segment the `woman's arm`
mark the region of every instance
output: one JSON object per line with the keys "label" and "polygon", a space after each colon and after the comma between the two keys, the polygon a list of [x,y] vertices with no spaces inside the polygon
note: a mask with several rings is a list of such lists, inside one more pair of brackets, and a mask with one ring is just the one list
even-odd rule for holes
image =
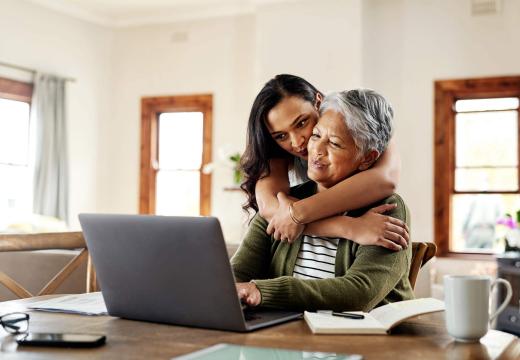
{"label": "woman's arm", "polygon": [[[290,244],[294,241],[302,234],[330,237],[338,237],[351,240],[361,245],[375,245],[380,246],[397,251],[408,247],[408,243],[410,240],[409,230],[405,222],[390,216],[382,215],[396,208],[396,204],[384,204],[371,209],[361,216],[356,218],[348,216],[332,216],[328,218],[314,221],[306,225],[302,225],[292,222],[291,225],[294,230],[293,236],[285,238],[278,229],[274,229],[271,222],[265,231],[276,240],[287,240]],[[278,201],[280,209],[287,209],[295,199],[287,196],[282,193],[278,193]]]}
{"label": "woman's arm", "polygon": [[400,159],[394,140],[392,138],[386,150],[374,165],[369,169],[361,172],[342,181],[331,188],[299,201],[295,202],[293,205],[294,216],[302,223],[308,223],[320,219],[335,215],[341,212],[360,208],[364,207],[393,194],[397,186],[401,166]]}
{"label": "woman's arm", "polygon": [[[400,160],[395,144],[392,139],[387,149],[372,167],[342,181],[331,188],[304,199],[294,202],[292,206],[293,217],[286,207],[278,207],[276,211],[269,219],[268,234],[274,234],[275,239],[294,241],[301,233],[303,228],[296,223],[305,224],[339,214],[345,211],[364,207],[391,195],[396,187],[400,170]],[[280,195],[278,195],[278,205],[280,202]]]}
{"label": "woman's arm", "polygon": [[379,246],[396,251],[408,248],[409,236],[407,224],[400,220],[390,216],[382,215],[386,212],[395,209],[396,204],[384,204],[368,211],[360,217],[338,216],[320,220],[311,223],[307,225],[304,231],[305,234],[323,237],[339,237],[351,240],[360,245],[372,245]]}
{"label": "woman's arm", "polygon": [[[371,209],[361,216],[356,218],[347,216],[335,216],[315,221],[306,225],[295,224],[290,218],[290,226],[294,231],[290,237],[283,237],[279,229],[275,229],[271,222],[266,230],[267,234],[273,235],[274,239],[286,240],[290,243],[298,238],[303,232],[304,234],[328,237],[338,237],[351,240],[361,245],[373,245],[380,246],[397,251],[407,247],[409,240],[409,230],[406,223],[394,217],[383,215],[388,212],[394,211],[398,204],[392,203],[387,203]],[[284,211],[290,215],[289,208],[296,198],[290,198],[282,193],[278,193],[279,211]]]}
{"label": "woman's arm", "polygon": [[270,174],[267,176],[260,179],[257,183],[255,189],[256,198],[260,215],[265,219],[269,221],[277,211],[278,207],[277,193],[282,192],[287,194],[289,191],[288,166],[288,159],[270,159]]}
{"label": "woman's arm", "polygon": [[[361,245],[373,245],[380,246],[397,251],[407,248],[409,240],[409,230],[405,222],[391,216],[382,215],[395,209],[397,204],[393,203],[389,203],[372,208],[360,217],[339,216],[335,216],[315,221],[306,225],[302,225],[294,224],[296,232],[293,239],[283,238],[279,231],[275,230],[270,223],[265,232],[275,239],[287,240],[290,244],[299,237],[301,233],[325,237],[338,237],[351,240]],[[295,199],[288,197],[282,193],[278,193],[279,209],[287,209]]]}

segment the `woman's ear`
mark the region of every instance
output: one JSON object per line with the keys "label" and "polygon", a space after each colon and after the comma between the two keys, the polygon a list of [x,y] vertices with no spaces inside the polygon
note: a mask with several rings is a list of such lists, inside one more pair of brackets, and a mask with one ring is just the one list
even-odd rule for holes
{"label": "woman's ear", "polygon": [[322,94],[318,92],[316,95],[315,104],[315,108],[318,112],[323,100],[323,96]]}
{"label": "woman's ear", "polygon": [[380,155],[378,151],[374,149],[372,149],[364,156],[359,165],[358,168],[359,171],[363,171],[366,170],[372,166],[374,162],[378,159]]}

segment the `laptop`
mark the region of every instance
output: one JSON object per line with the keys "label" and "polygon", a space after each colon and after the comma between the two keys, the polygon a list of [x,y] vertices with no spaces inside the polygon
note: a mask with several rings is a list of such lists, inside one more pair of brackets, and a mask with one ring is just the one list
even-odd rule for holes
{"label": "laptop", "polygon": [[109,315],[129,319],[196,327],[245,332],[300,318],[302,313],[264,309],[248,309],[242,306],[237,294],[234,279],[219,221],[213,217],[190,217],[100,214],[80,214],[79,218],[85,239],[95,267],[100,287]]}

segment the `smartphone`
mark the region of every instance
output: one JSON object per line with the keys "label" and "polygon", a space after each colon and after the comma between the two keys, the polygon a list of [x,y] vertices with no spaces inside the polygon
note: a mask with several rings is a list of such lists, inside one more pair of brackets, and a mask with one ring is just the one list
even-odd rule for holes
{"label": "smartphone", "polygon": [[39,346],[62,347],[91,348],[104,345],[106,341],[105,335],[57,333],[28,333],[28,334],[18,339],[17,340],[17,344],[25,346]]}

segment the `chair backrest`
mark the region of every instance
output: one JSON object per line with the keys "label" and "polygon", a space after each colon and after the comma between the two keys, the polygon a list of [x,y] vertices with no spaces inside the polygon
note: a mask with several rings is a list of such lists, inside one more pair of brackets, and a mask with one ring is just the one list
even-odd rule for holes
{"label": "chair backrest", "polygon": [[[10,234],[0,234],[0,252],[10,252],[59,249],[81,249],[80,253],[77,255],[58,272],[36,295],[36,296],[52,294],[70,275],[73,271],[79,267],[82,263],[87,262],[87,275],[86,292],[98,291],[95,273],[82,232],[61,232],[59,233]],[[20,298],[26,298],[35,296],[12,278],[0,270],[0,283]]]}
{"label": "chair backrest", "polygon": [[409,273],[409,280],[412,287],[414,290],[416,281],[420,268],[426,264],[429,260],[435,256],[436,250],[437,248],[435,244],[430,242],[412,242],[412,260]]}

